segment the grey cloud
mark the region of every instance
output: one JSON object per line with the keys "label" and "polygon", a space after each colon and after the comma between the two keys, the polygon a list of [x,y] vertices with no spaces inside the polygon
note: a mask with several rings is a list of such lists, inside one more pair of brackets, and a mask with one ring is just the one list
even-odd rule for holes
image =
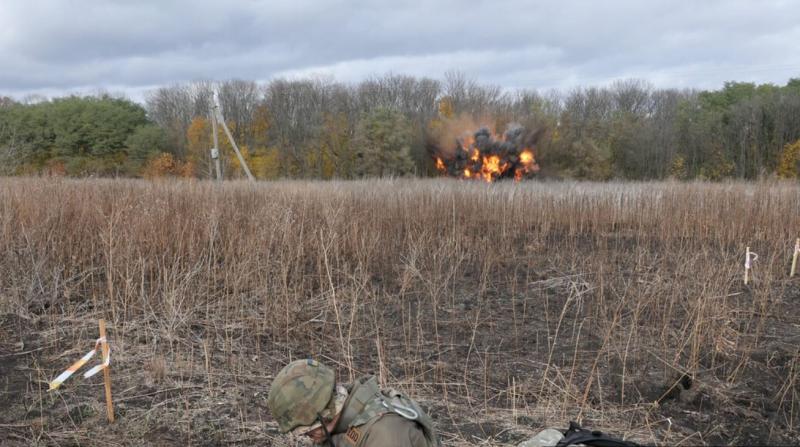
{"label": "grey cloud", "polygon": [[23,95],[30,92],[53,92],[112,87],[135,93],[149,86],[200,79],[243,79],[265,80],[278,76],[300,76],[312,73],[332,74],[341,80],[356,81],[370,75],[391,72],[440,77],[448,69],[458,69],[479,80],[512,88],[559,88],[609,82],[615,78],[642,77],[660,86],[718,87],[726,79],[781,83],[800,73],[800,48],[795,44],[800,36],[799,15],[789,1],[641,1],[635,0],[534,2],[519,0],[466,2],[454,1],[289,1],[231,0],[223,2],[187,1],[113,1],[3,0],[0,11],[0,94]]}

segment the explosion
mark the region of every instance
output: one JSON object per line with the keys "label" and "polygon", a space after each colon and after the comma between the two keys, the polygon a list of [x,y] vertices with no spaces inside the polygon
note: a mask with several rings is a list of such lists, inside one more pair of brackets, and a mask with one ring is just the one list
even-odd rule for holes
{"label": "explosion", "polygon": [[493,134],[488,128],[483,127],[473,134],[456,139],[455,151],[446,151],[440,148],[435,149],[435,166],[438,171],[448,176],[464,179],[482,180],[488,182],[493,182],[499,179],[512,178],[518,181],[532,177],[540,169],[535,160],[533,147],[542,132],[527,132],[520,126],[512,126],[502,135]]}

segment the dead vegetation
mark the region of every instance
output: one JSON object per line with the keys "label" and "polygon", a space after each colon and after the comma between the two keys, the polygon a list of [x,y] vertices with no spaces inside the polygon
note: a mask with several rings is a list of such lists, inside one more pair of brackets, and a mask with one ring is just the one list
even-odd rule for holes
{"label": "dead vegetation", "polygon": [[[370,372],[418,397],[431,410],[447,445],[512,445],[545,426],[566,427],[569,420],[648,443],[664,445],[731,444],[798,444],[800,417],[800,278],[788,279],[791,250],[800,230],[800,188],[795,184],[568,183],[474,184],[456,181],[397,180],[313,183],[290,181],[260,184],[91,180],[5,179],[0,181],[0,405],[0,441],[6,445],[289,445],[277,432],[264,404],[272,375],[288,360],[312,355],[336,367],[342,380]],[[46,393],[47,381],[92,346],[98,317],[109,320],[117,423],[105,424],[101,379],[72,378],[58,392]],[[749,287],[742,284],[745,245],[759,254]]]}

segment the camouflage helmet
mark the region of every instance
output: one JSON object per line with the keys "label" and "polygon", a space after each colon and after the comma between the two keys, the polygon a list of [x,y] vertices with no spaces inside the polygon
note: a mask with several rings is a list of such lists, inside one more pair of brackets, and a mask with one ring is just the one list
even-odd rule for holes
{"label": "camouflage helmet", "polygon": [[317,424],[317,418],[328,406],[334,394],[335,375],[333,370],[314,360],[308,359],[295,361],[285,366],[274,379],[270,389],[267,403],[272,415],[278,423],[280,430],[285,433],[292,431],[299,427],[312,427]]}

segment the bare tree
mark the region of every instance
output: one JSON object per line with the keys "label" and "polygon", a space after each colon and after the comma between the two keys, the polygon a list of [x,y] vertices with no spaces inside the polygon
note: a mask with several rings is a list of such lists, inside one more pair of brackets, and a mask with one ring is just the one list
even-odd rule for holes
{"label": "bare tree", "polygon": [[261,92],[257,84],[252,81],[234,80],[231,80],[220,83],[219,87],[219,100],[225,116],[227,120],[233,121],[234,125],[233,133],[236,140],[249,144],[253,139],[253,135],[251,134],[252,124],[256,109],[261,101]]}
{"label": "bare tree", "polygon": [[195,99],[190,85],[173,84],[175,85],[160,88],[146,95],[146,103],[145,107],[150,118],[167,132],[171,146],[178,156],[185,157],[187,143],[186,132],[195,114]]}

